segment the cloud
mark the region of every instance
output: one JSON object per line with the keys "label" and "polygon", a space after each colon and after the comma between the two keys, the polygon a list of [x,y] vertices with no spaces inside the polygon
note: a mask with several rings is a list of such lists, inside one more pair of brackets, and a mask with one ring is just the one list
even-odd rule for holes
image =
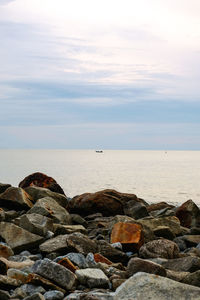
{"label": "cloud", "polygon": [[0,0],[0,5],[6,5],[10,3],[11,2],[17,1],[15,0]]}

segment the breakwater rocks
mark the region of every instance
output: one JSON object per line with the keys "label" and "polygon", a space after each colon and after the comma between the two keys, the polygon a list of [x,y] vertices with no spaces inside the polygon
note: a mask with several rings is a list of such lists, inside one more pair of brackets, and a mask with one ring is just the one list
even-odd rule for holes
{"label": "breakwater rocks", "polygon": [[66,196],[57,182],[52,178],[40,173],[34,173],[22,180],[18,187],[13,187],[8,184],[0,184],[0,299],[51,300],[72,300],[83,299],[87,300],[158,299],[172,299],[200,300],[200,209],[192,200],[188,200],[179,207],[175,207],[164,202],[150,205],[145,201],[132,194],[121,193],[114,190],[105,190],[94,193],[86,193],[70,199]]}

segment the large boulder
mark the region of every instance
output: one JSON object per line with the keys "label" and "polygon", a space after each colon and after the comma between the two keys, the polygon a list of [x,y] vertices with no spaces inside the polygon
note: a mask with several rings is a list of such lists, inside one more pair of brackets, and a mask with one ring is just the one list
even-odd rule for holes
{"label": "large boulder", "polygon": [[191,200],[188,200],[179,207],[178,207],[176,211],[176,215],[179,219],[182,226],[189,228],[192,227],[200,227],[200,210],[196,204]]}
{"label": "large boulder", "polygon": [[19,187],[24,188],[31,186],[36,186],[40,187],[47,188],[52,191],[57,193],[64,194],[65,194],[63,190],[57,182],[53,178],[46,175],[42,173],[38,172],[36,172],[26,177],[19,183]]}
{"label": "large boulder", "polygon": [[4,206],[10,209],[30,209],[33,205],[31,196],[26,193],[22,188],[12,187],[7,188],[4,193],[0,194],[0,205]]}
{"label": "large boulder", "polygon": [[87,215],[92,214],[96,212],[100,212],[105,216],[109,216],[119,214],[123,212],[123,207],[125,203],[130,201],[139,202],[143,203],[144,201],[138,198],[137,197],[136,195],[132,194],[121,193],[114,190],[108,189],[94,193],[86,193],[75,197],[69,201],[68,208],[68,210],[72,213],[77,213],[81,215]]}

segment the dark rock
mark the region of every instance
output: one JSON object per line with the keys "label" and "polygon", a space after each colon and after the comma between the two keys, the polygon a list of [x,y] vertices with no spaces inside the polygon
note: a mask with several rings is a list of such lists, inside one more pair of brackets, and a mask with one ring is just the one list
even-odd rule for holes
{"label": "dark rock", "polygon": [[17,287],[21,285],[21,281],[14,279],[11,278],[5,275],[0,275],[0,289],[6,290],[10,290]]}
{"label": "dark rock", "polygon": [[142,203],[135,201],[128,201],[127,203],[126,201],[123,207],[124,214],[129,216],[135,219],[139,219],[143,218],[147,216],[149,216],[149,214],[147,210],[147,207]]}
{"label": "dark rock", "polygon": [[196,257],[188,256],[186,257],[174,259],[171,259],[167,261],[162,263],[162,265],[164,268],[180,272],[194,272],[199,270],[200,268],[200,258]]}
{"label": "dark rock", "polygon": [[128,258],[125,253],[119,250],[114,248],[107,242],[103,240],[99,240],[97,243],[98,243],[98,251],[93,251],[96,252],[97,252],[104,256],[113,262],[119,262],[126,263],[128,259]]}
{"label": "dark rock", "polygon": [[5,220],[5,212],[1,207],[0,210],[0,222]]}
{"label": "dark rock", "polygon": [[188,200],[179,207],[176,210],[176,215],[179,219],[181,223],[181,225],[188,228],[193,227],[200,227],[200,210],[196,204],[191,200]]}
{"label": "dark rock", "polygon": [[155,235],[155,236],[160,237],[167,238],[165,239],[173,240],[175,238],[175,234],[171,231],[169,227],[165,226],[159,226],[153,231]]}
{"label": "dark rock", "polygon": [[85,234],[87,233],[87,232],[86,228],[81,225],[68,225],[58,224],[54,224],[53,229],[55,235],[65,234],[69,234],[73,233],[78,232]]}
{"label": "dark rock", "polygon": [[178,245],[180,251],[183,251],[187,249],[187,247],[186,243],[181,235],[180,237],[176,237],[173,241]]}
{"label": "dark rock", "polygon": [[6,244],[2,242],[0,242],[0,257],[8,258],[9,257],[13,255],[14,255],[14,253],[11,248],[11,247]]}
{"label": "dark rock", "polygon": [[174,206],[169,204],[165,202],[158,202],[160,203],[149,204],[151,205],[147,206],[147,211],[150,212],[160,210],[167,208],[174,208]]}
{"label": "dark rock", "polygon": [[193,285],[199,287],[200,287],[200,270],[197,270],[197,271],[186,275],[182,281],[181,282],[186,284]]}
{"label": "dark rock", "polygon": [[59,193],[61,194],[65,194],[63,190],[52,177],[50,177],[42,173],[36,172],[26,177],[19,183],[19,187],[24,188],[31,186],[35,186],[45,188],[47,188],[53,192]]}
{"label": "dark rock", "polygon": [[7,291],[1,290],[0,291],[0,299],[3,300],[9,300],[10,299],[10,295]]}
{"label": "dark rock", "polygon": [[57,290],[63,293],[65,293],[65,290],[51,281],[37,274],[33,273],[29,273],[27,278],[27,282],[30,286],[30,284],[40,286],[44,288],[46,290]]}
{"label": "dark rock", "polygon": [[6,263],[1,260],[0,261],[0,274],[2,275],[6,275],[7,273],[7,265],[5,264]]}
{"label": "dark rock", "polygon": [[190,230],[190,234],[193,235],[200,235],[200,227],[192,227]]}
{"label": "dark rock", "polygon": [[127,270],[127,271],[130,277],[131,276],[136,273],[139,272],[143,272],[160,275],[161,276],[166,276],[166,270],[161,266],[160,265],[150,261],[141,259],[139,258],[131,258],[128,263]]}
{"label": "dark rock", "polygon": [[31,214],[22,215],[19,219],[19,226],[24,229],[32,233],[43,236],[46,236],[47,232],[48,231],[52,231],[53,229],[53,220],[42,215],[33,213]]}
{"label": "dark rock", "polygon": [[45,291],[45,289],[43,287],[34,285],[32,284],[26,284],[22,285],[13,291],[15,292],[12,293],[12,299],[14,300],[13,298],[17,298],[24,299],[24,298],[35,294],[35,293],[39,293],[43,294]]}
{"label": "dark rock", "polygon": [[76,224],[74,225],[78,224],[83,225],[85,227],[87,227],[87,223],[88,224],[86,220],[84,218],[77,214],[70,214],[71,218],[71,220],[72,224]]}
{"label": "dark rock", "polygon": [[10,187],[4,192],[5,193],[0,194],[0,205],[12,209],[14,208],[19,209],[30,209],[33,205],[31,196],[26,193],[22,188]]}
{"label": "dark rock", "polygon": [[175,216],[175,211],[167,207],[165,208],[164,208],[160,210],[156,210],[151,212],[151,215],[154,217],[162,217],[166,216],[164,217],[171,216]]}
{"label": "dark rock", "polygon": [[88,238],[87,236],[80,233],[73,233],[68,235],[67,236],[67,247],[69,251],[73,252],[77,252],[81,253],[85,255],[90,252],[96,253],[98,248],[96,242]]}
{"label": "dark rock", "polygon": [[196,247],[200,242],[200,235],[186,235],[182,236],[182,237],[185,242],[188,248],[189,247]]}
{"label": "dark rock", "polygon": [[179,257],[179,249],[177,245],[177,244],[172,241],[164,239],[158,239],[160,240],[155,240],[147,243],[142,246],[139,251],[139,253],[140,257],[147,258],[154,258],[158,257],[170,259]]}
{"label": "dark rock", "polygon": [[0,194],[6,191],[6,189],[7,189],[12,186],[10,184],[6,184],[0,183]]}
{"label": "dark rock", "polygon": [[84,255],[80,253],[75,253],[71,252],[73,253],[69,253],[65,256],[69,259],[71,259],[69,260],[81,269],[88,268],[88,265],[86,259]]}

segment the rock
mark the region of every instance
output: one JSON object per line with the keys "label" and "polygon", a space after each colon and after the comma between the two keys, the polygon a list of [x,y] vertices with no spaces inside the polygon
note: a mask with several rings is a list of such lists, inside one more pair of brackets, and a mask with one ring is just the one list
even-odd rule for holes
{"label": "rock", "polygon": [[11,223],[5,222],[1,222],[0,225],[0,235],[12,249],[14,252],[18,250],[18,252],[26,249],[31,249],[36,246],[37,246],[43,241],[42,237],[31,233]]}
{"label": "rock", "polygon": [[139,272],[143,272],[160,275],[161,276],[166,276],[166,270],[161,266],[160,265],[150,261],[141,259],[139,258],[131,258],[128,263],[127,270],[129,276],[131,276],[136,273]]}
{"label": "rock", "polygon": [[130,249],[132,249],[132,251],[137,250],[142,246],[144,242],[144,238],[141,225],[129,223],[125,223],[119,222],[114,225],[111,234],[111,243],[121,242],[122,246],[129,246]]}
{"label": "rock", "polygon": [[200,288],[177,282],[167,278],[152,274],[140,272],[131,277],[126,281],[119,287],[117,289],[114,296],[114,300],[140,299],[157,300],[175,300],[179,299],[184,300],[195,300],[200,299]]}
{"label": "rock", "polygon": [[93,290],[88,292],[76,291],[74,292],[65,297],[64,300],[113,300],[113,297],[114,293],[111,293],[105,290],[104,292],[101,290]]}
{"label": "rock", "polygon": [[134,200],[135,201],[129,201],[125,203],[124,204],[123,208],[124,214],[131,217],[135,219],[139,219],[143,218],[147,216],[149,216],[149,214],[147,210],[147,207],[142,203],[138,202]]}
{"label": "rock", "polygon": [[3,209],[1,207],[0,209],[0,222],[5,220],[5,213]]}
{"label": "rock", "polygon": [[173,280],[181,282],[189,273],[190,272],[185,272],[181,271],[179,272],[172,270],[166,269],[166,277]]}
{"label": "rock", "polygon": [[195,272],[187,274],[181,282],[187,284],[196,286],[200,287],[200,270],[198,270]]}
{"label": "rock", "polygon": [[126,263],[128,259],[128,258],[125,253],[119,250],[114,248],[107,242],[103,240],[99,240],[98,243],[98,251],[93,251],[96,252],[97,252],[104,256],[113,262],[119,262]]}
{"label": "rock", "polygon": [[84,255],[80,253],[68,253],[66,256],[70,261],[81,269],[88,268],[88,263],[87,265],[86,259]]}
{"label": "rock", "polygon": [[200,242],[200,235],[186,235],[182,236],[182,237],[188,248],[191,247],[196,247]]}
{"label": "rock", "polygon": [[31,259],[26,259],[26,261],[17,262],[15,261],[8,260],[2,257],[0,257],[0,261],[2,261],[6,264],[7,268],[21,269],[32,266],[34,263],[34,261],[29,260]]}
{"label": "rock", "polygon": [[147,243],[142,246],[139,251],[139,256],[143,258],[154,258],[158,257],[170,259],[179,257],[179,249],[176,243],[173,242],[169,240],[163,239],[158,239],[160,240],[155,240]]}
{"label": "rock", "polygon": [[30,214],[34,213],[43,215],[44,216],[49,217],[53,219],[55,223],[59,223],[67,225],[71,223],[70,215],[69,214],[66,209],[65,209],[56,202],[53,198],[49,197],[44,197],[46,198],[39,199],[34,205],[28,212]]}
{"label": "rock", "polygon": [[70,213],[77,213],[81,215],[87,215],[97,213],[101,213],[105,216],[115,215],[120,213],[123,211],[123,207],[126,202],[131,201],[140,202],[144,203],[145,202],[139,199],[138,199],[136,195],[132,194],[127,194],[118,192],[114,190],[108,189],[106,190],[101,191],[94,193],[86,193],[75,197],[69,201],[68,205],[68,209]]}
{"label": "rock", "polygon": [[192,227],[190,230],[190,235],[200,235],[200,227]]}
{"label": "rock", "polygon": [[31,196],[26,193],[22,188],[10,187],[7,189],[6,189],[4,193],[0,194],[0,205],[2,205],[5,207],[12,209],[14,208],[19,209],[26,209],[26,210],[32,207],[33,205]]}
{"label": "rock", "polygon": [[15,292],[12,293],[12,299],[14,300],[13,298],[18,298],[23,299],[28,296],[30,296],[36,293],[41,293],[42,295],[45,291],[45,289],[43,287],[30,284],[25,284],[23,285],[22,285],[13,291]]}
{"label": "rock", "polygon": [[45,300],[44,296],[40,293],[34,293],[33,295],[29,296],[28,295],[25,299],[24,297],[24,300]]}
{"label": "rock", "polygon": [[162,237],[167,239],[172,240],[175,238],[175,234],[172,232],[168,226],[159,226],[155,229],[153,230],[155,231],[153,231],[156,236],[158,237]]}
{"label": "rock", "polygon": [[188,228],[193,227],[200,227],[200,210],[196,204],[191,200],[188,200],[179,207],[176,210],[176,216],[179,218],[181,225]]}
{"label": "rock", "polygon": [[67,244],[67,239],[68,235],[60,235],[46,241],[39,246],[40,251],[44,253],[49,253],[53,252],[60,253],[65,253],[68,245]]}
{"label": "rock", "polygon": [[13,255],[14,255],[14,253],[11,248],[11,247],[2,242],[0,242],[0,257],[8,258],[9,257]]}
{"label": "rock", "polygon": [[[10,211],[5,211],[5,222],[10,222],[14,219],[19,217],[22,213],[21,211],[9,210]],[[25,214],[25,211],[24,212]]]}
{"label": "rock", "polygon": [[6,191],[6,189],[7,189],[12,186],[10,184],[6,184],[0,183],[0,194]]}
{"label": "rock", "polygon": [[43,259],[45,260],[40,260],[36,261],[34,265],[32,266],[32,270],[33,272],[42,276],[47,279],[51,280],[62,287],[68,290],[69,290],[74,286],[76,278],[74,274],[70,271],[64,267],[54,262],[53,262],[48,259]]}
{"label": "rock", "polygon": [[62,300],[64,297],[64,293],[63,293],[59,291],[53,290],[54,291],[49,291],[44,294],[44,299],[47,300]]}
{"label": "rock", "polygon": [[182,236],[178,236],[180,237],[176,237],[173,241],[178,245],[180,251],[183,251],[187,249],[187,247],[186,243],[183,238]]}
{"label": "rock", "polygon": [[70,270],[71,272],[75,273],[75,272],[78,268],[66,257],[64,257],[57,261],[58,265],[59,264]]}
{"label": "rock", "polygon": [[4,289],[9,290],[10,288],[10,290],[16,287],[21,285],[21,281],[14,279],[11,278],[5,275],[0,275],[0,289]]}
{"label": "rock", "polygon": [[14,279],[19,280],[23,283],[26,283],[27,281],[28,274],[20,270],[12,268],[10,268],[9,270],[8,268],[7,276]]}
{"label": "rock", "polygon": [[53,192],[59,193],[64,195],[64,191],[63,190],[52,177],[50,177],[42,173],[38,172],[36,172],[26,177],[19,183],[19,187],[24,188],[31,186],[35,186],[45,188],[47,188]]}
{"label": "rock", "polygon": [[88,222],[82,217],[80,215],[76,214],[70,214],[72,223],[73,224],[77,225],[76,224],[80,225],[78,224],[85,226],[83,227],[87,227]]}
{"label": "rock", "polygon": [[160,210],[167,208],[174,208],[174,206],[169,204],[165,202],[160,202],[152,204],[151,203],[148,207],[147,205],[147,211],[150,212]]}
{"label": "rock", "polygon": [[0,299],[3,300],[9,300],[10,299],[10,295],[7,291],[1,290],[0,291]]}
{"label": "rock", "polygon": [[170,259],[167,261],[162,263],[162,265],[164,268],[176,271],[190,272],[194,272],[199,270],[200,268],[200,258],[197,257],[187,256],[186,257],[174,259]]}
{"label": "rock", "polygon": [[81,253],[85,255],[90,252],[98,252],[97,249],[97,243],[94,241],[88,238],[87,236],[77,232],[78,233],[74,233],[67,235],[67,246],[69,250],[73,252],[77,252]]}
{"label": "rock", "polygon": [[112,289],[115,291],[120,285],[126,281],[126,279],[122,279],[116,278],[117,279],[113,279],[112,282]]}
{"label": "rock", "polygon": [[68,225],[58,224],[54,224],[54,226],[53,230],[56,236],[57,235],[66,234],[70,234],[75,232],[79,232],[84,234],[88,233],[87,232],[86,228],[81,225]]}
{"label": "rock", "polygon": [[98,269],[90,268],[86,268],[88,269],[77,270],[75,273],[78,279],[81,284],[89,286],[90,288],[99,287],[108,287],[109,280],[102,270]]}
{"label": "rock", "polygon": [[150,214],[154,217],[156,217],[154,218],[160,217],[175,216],[175,211],[167,207],[165,208],[164,208],[160,210],[156,210],[151,212]]}
{"label": "rock", "polygon": [[37,285],[41,286],[47,290],[57,290],[63,293],[65,293],[65,290],[59,286],[55,284],[51,281],[39,275],[34,273],[30,273],[29,275],[28,273],[27,282],[28,284]]}
{"label": "rock", "polygon": [[108,265],[112,265],[112,262],[102,255],[98,253],[95,253],[94,255],[94,259],[96,263],[100,263],[98,262],[103,263],[104,263]]}
{"label": "rock", "polygon": [[3,275],[7,275],[7,264],[6,266],[5,262],[2,261],[0,257],[0,274]]}

